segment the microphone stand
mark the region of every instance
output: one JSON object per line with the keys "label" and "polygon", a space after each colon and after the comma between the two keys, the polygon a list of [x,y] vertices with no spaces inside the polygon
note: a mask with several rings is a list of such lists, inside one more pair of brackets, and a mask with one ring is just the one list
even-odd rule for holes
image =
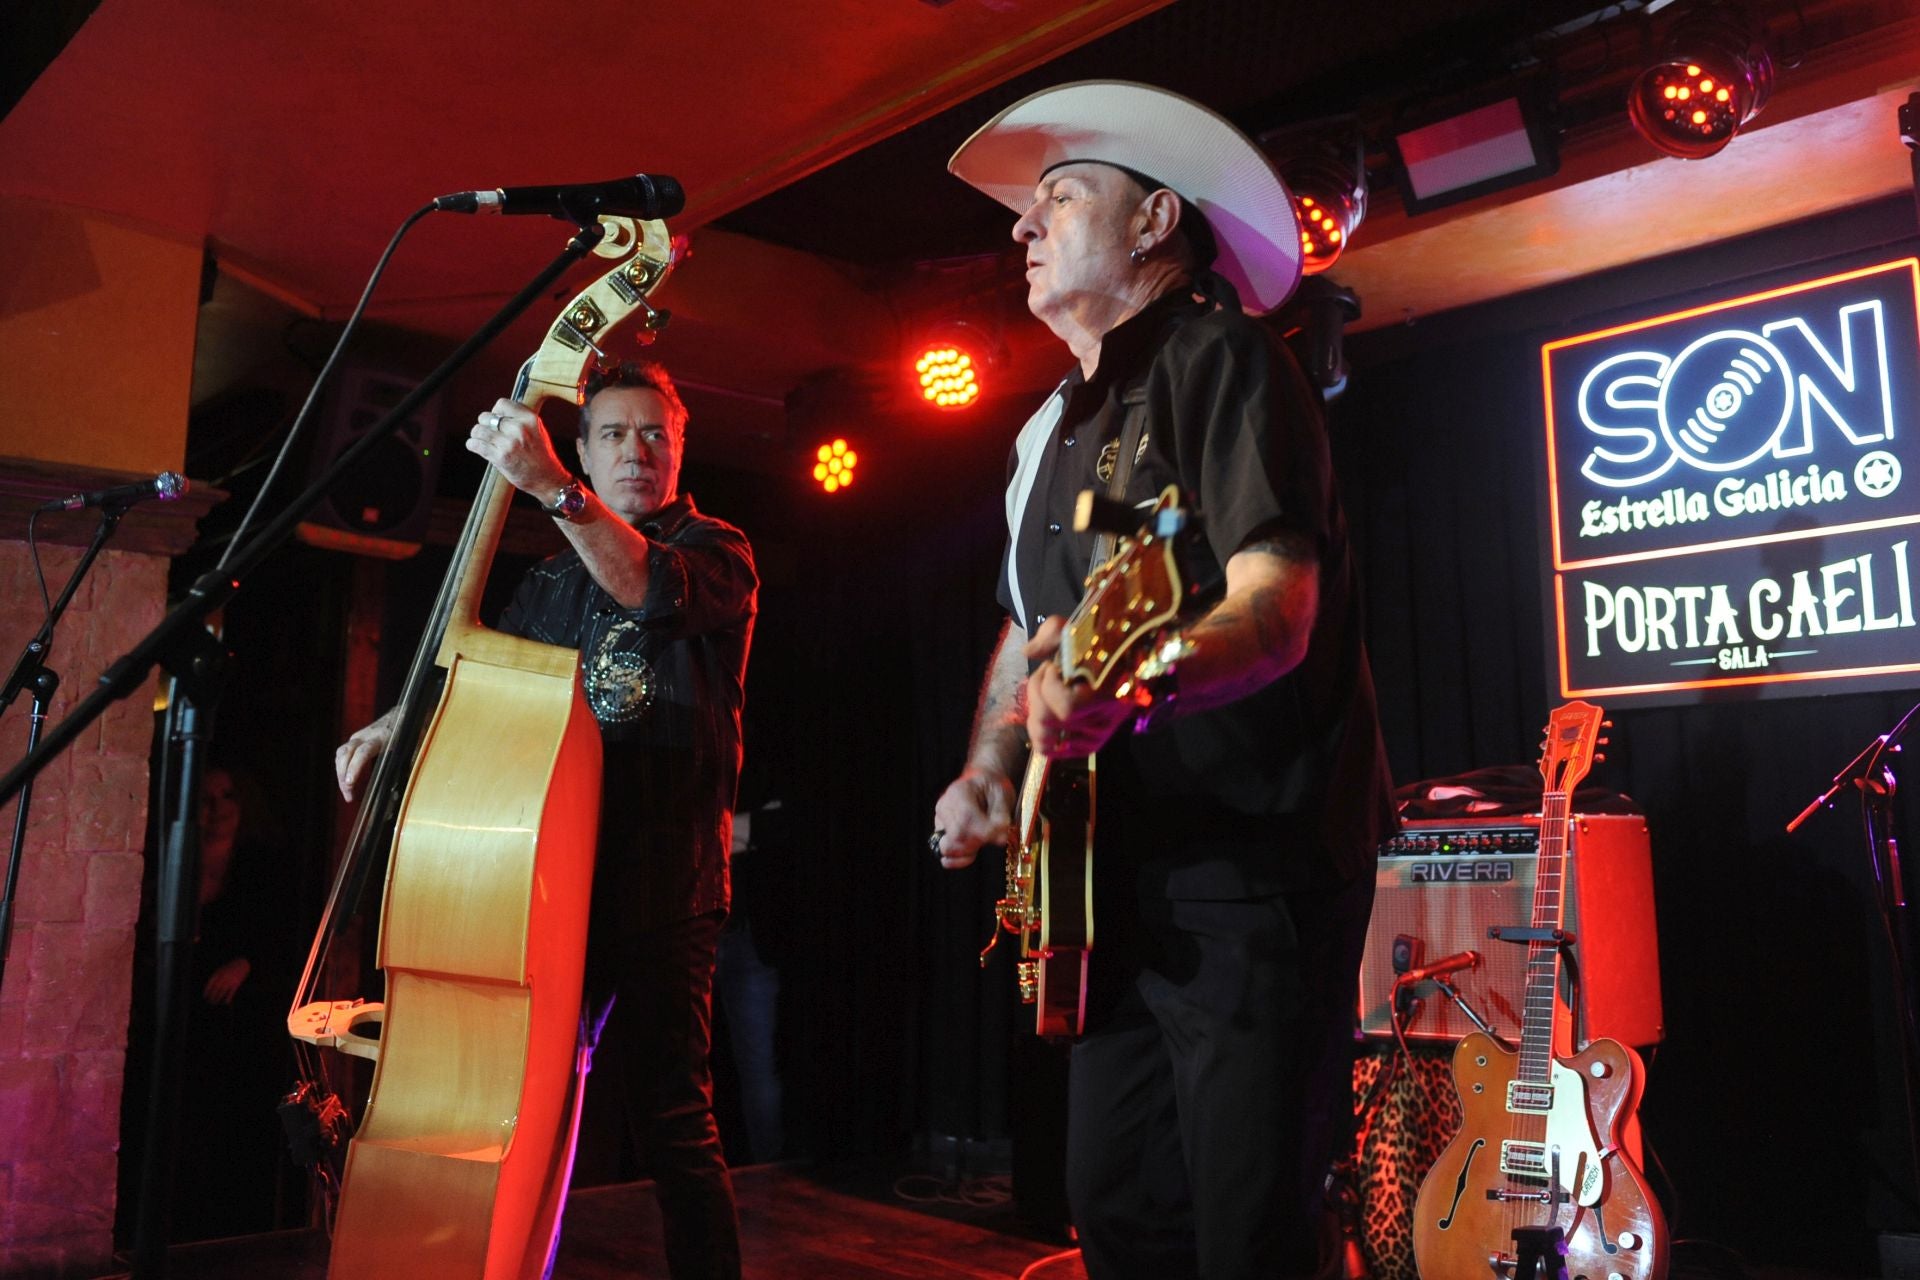
{"label": "microphone stand", "polygon": [[[102,508],[102,517],[86,550],[34,636],[30,638],[0,691],[0,716],[4,713],[23,690],[32,690],[27,747],[30,754],[37,746],[50,704],[57,691],[60,676],[46,665],[56,626],[89,569],[115,530],[128,504],[115,504]],[[0,891],[0,983],[3,979],[10,945],[15,896],[29,818],[32,790],[31,779],[20,791],[3,887]]]}
{"label": "microphone stand", "polygon": [[205,624],[206,618],[241,589],[245,577],[291,537],[298,523],[340,477],[397,430],[399,424],[604,238],[606,229],[590,215],[575,218],[579,228],[564,250],[333,463],[235,555],[230,565],[207,572],[147,635],[100,676],[100,685],[0,780],[0,804],[25,791],[44,766],[99,718],[111,704],[137,691],[157,665],[173,675],[180,694],[176,735],[183,745],[175,812],[159,868],[155,1055],[148,1084],[153,1107],[142,1167],[132,1273],[137,1278],[166,1275],[167,1182],[183,1071],[184,1027],[178,1016],[188,1000],[186,950],[195,931],[198,889],[198,795],[201,769],[202,703],[210,704],[224,653]]}
{"label": "microphone stand", "polygon": [[1841,788],[1851,785],[1860,790],[1862,822],[1874,879],[1875,898],[1887,945],[1903,1078],[1909,1154],[1916,1180],[1920,1180],[1920,1072],[1920,1027],[1916,1027],[1913,998],[1911,926],[1897,839],[1893,831],[1893,801],[1898,785],[1891,758],[1901,753],[1900,739],[1920,709],[1916,703],[1887,732],[1876,736],[1835,776],[1830,786],[1785,827],[1791,833],[1821,807],[1828,807]]}

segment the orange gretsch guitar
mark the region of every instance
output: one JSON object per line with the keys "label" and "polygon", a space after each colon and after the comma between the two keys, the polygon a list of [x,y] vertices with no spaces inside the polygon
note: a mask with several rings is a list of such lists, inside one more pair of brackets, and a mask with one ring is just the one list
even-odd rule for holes
{"label": "orange gretsch guitar", "polygon": [[1621,1145],[1621,1129],[1638,1105],[1644,1070],[1637,1052],[1610,1039],[1598,1039],[1566,1059],[1553,1054],[1563,931],[1563,883],[1571,794],[1590,767],[1603,723],[1599,707],[1574,701],[1552,713],[1540,767],[1545,782],[1531,928],[1524,935],[1529,950],[1520,1050],[1515,1054],[1484,1033],[1469,1034],[1459,1045],[1451,1065],[1464,1116],[1462,1127],[1422,1183],[1414,1211],[1414,1251],[1422,1280],[1468,1280],[1535,1275],[1554,1280],[1561,1275],[1592,1280],[1665,1280],[1669,1242],[1659,1204],[1647,1193],[1642,1174]]}
{"label": "orange gretsch guitar", "polygon": [[[1005,896],[995,906],[1000,927],[1021,940],[1016,970],[1021,1001],[1036,1006],[1036,1033],[1045,1036],[1078,1036],[1084,1028],[1087,966],[1094,939],[1092,884],[1096,770],[1094,757],[1050,759],[1036,752],[1030,756],[1021,789],[1017,839],[1007,848]],[[1117,539],[1110,557],[1101,557],[1089,575],[1082,599],[1062,632],[1058,659],[1062,677],[1123,700],[1134,698],[1142,683],[1178,662],[1186,647],[1173,627],[1186,596],[1174,541],[1186,522],[1177,487],[1168,486],[1136,533]],[[1087,528],[1096,504],[1084,493],[1076,527]],[[981,955],[982,965],[1000,937],[998,930]]]}

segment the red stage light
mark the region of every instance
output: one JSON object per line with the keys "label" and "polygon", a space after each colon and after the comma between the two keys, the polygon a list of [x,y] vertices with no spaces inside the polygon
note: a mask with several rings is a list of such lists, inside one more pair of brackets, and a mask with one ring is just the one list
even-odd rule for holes
{"label": "red stage light", "polygon": [[1773,83],[1773,63],[1761,32],[1732,8],[1709,6],[1680,19],[1664,43],[1662,56],[1638,76],[1629,94],[1629,115],[1637,130],[1661,152],[1679,158],[1702,158],[1718,153],[1765,104]]}
{"label": "red stage light", "polygon": [[972,404],[983,392],[979,376],[979,363],[970,350],[956,343],[933,343],[921,350],[914,364],[918,390],[924,401],[940,409],[960,409]]}
{"label": "red stage light", "polygon": [[1294,197],[1294,209],[1300,228],[1303,274],[1312,276],[1331,267],[1364,217],[1367,197],[1362,154],[1349,157],[1323,145],[1285,160],[1281,166],[1282,175]]}
{"label": "red stage light", "polygon": [[816,462],[812,469],[812,477],[829,494],[843,490],[851,485],[858,456],[844,438],[836,438],[830,443],[820,445],[816,451]]}

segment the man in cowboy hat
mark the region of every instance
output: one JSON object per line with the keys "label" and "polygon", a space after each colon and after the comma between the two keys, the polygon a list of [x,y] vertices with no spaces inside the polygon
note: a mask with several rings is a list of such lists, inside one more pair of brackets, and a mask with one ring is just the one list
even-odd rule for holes
{"label": "man in cowboy hat", "polygon": [[[1025,744],[1052,757],[1098,756],[1099,784],[1087,1032],[1072,1049],[1068,1135],[1068,1196],[1090,1276],[1244,1278],[1308,1274],[1315,1268],[1317,1203],[1350,1106],[1351,1030],[1378,831],[1392,820],[1353,565],[1317,398],[1274,332],[1248,318],[1280,306],[1298,281],[1300,239],[1289,195],[1269,160],[1230,123],[1182,97],[1143,85],[1091,81],[1040,92],[1001,112],[954,153],[950,171],[1020,214],[1012,234],[1026,249],[1029,307],[1067,346],[1077,363],[1017,440],[1007,500],[1010,538],[999,595],[1011,618],[989,667],[967,766],[936,803],[936,852],[949,868],[1012,836],[1012,780]],[[1183,629],[1192,651],[1153,686],[1147,711],[1063,678],[1055,659],[1062,621],[1080,599],[1094,538],[1070,529],[1076,494],[1108,486],[1117,467],[1130,505],[1176,484],[1199,509],[1203,532],[1191,566],[1203,605]]]}

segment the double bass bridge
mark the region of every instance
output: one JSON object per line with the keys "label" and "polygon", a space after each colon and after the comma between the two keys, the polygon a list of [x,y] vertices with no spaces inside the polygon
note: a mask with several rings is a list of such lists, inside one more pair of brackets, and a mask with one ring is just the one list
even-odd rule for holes
{"label": "double bass bridge", "polygon": [[287,1024],[289,1035],[295,1039],[377,1062],[380,1055],[379,1035],[386,1011],[385,1003],[355,999],[329,1002],[314,1002],[303,1005],[288,1015]]}

